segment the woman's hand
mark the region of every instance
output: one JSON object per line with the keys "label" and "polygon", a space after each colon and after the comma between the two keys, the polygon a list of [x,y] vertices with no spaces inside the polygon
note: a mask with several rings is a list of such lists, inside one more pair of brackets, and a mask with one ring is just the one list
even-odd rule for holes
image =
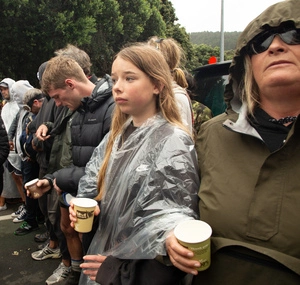
{"label": "woman's hand", "polygon": [[[76,213],[74,209],[73,199],[72,199],[69,204],[70,204],[69,211],[69,216],[71,223],[70,222],[71,227],[75,228],[75,224],[73,224],[77,222],[77,220]],[[99,215],[100,211],[99,205],[96,205],[94,212],[94,216],[95,216]]]}
{"label": "woman's hand", "polygon": [[87,255],[83,257],[84,261],[86,261],[79,266],[83,269],[83,273],[86,275],[88,275],[91,280],[95,281],[97,273],[100,267],[107,257],[106,256],[98,255]]}
{"label": "woman's hand", "polygon": [[197,261],[192,259],[194,255],[192,251],[191,251],[179,244],[179,243],[174,235],[173,231],[167,238],[166,241],[166,248],[171,261],[174,266],[183,271],[197,276],[198,272],[195,268],[200,267],[200,263]]}

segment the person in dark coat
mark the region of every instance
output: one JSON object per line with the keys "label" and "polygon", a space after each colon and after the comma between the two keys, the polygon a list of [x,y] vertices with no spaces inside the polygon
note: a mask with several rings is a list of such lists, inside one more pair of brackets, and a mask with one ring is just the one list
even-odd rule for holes
{"label": "person in dark coat", "polygon": [[[4,170],[3,165],[7,158],[9,154],[10,149],[8,141],[7,133],[2,119],[0,115],[0,196],[1,196],[3,189],[3,176]],[[4,204],[3,206],[0,206],[0,211],[8,209],[6,208],[8,207]]]}
{"label": "person in dark coat", "polygon": [[171,261],[177,268],[195,275],[192,284],[197,285],[201,284],[244,285],[252,284],[259,285],[271,284],[276,285],[286,284],[293,285],[300,284],[300,221],[298,216],[300,201],[300,178],[298,174],[300,166],[300,0],[285,0],[277,3],[269,7],[249,23],[238,39],[237,46],[229,71],[229,82],[225,89],[225,100],[228,105],[227,111],[211,119],[201,126],[196,145],[201,181],[198,195],[200,199],[199,206],[200,218],[211,225],[212,229],[211,243],[212,247],[211,263],[209,268],[198,272],[197,267],[201,266],[201,260],[193,260],[193,253],[180,245],[174,236],[170,235],[166,245]]}

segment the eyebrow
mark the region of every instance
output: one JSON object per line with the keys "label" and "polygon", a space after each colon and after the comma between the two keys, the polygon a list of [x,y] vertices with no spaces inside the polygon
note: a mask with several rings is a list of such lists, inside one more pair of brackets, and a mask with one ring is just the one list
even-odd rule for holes
{"label": "eyebrow", "polygon": [[51,98],[55,99],[59,97],[59,94],[55,93],[55,94],[51,96],[48,92],[48,94]]}
{"label": "eyebrow", "polygon": [[[127,75],[130,74],[128,75],[134,74],[132,75],[138,74],[136,72],[132,71],[129,70],[129,71],[122,72],[123,74]],[[115,75],[115,73],[110,74],[113,75]]]}

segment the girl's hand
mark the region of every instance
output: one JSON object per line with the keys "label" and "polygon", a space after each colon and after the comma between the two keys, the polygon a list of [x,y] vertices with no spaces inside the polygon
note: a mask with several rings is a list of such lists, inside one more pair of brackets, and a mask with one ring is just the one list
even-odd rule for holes
{"label": "girl's hand", "polygon": [[87,255],[83,257],[84,261],[86,261],[79,266],[83,269],[83,273],[86,275],[88,275],[91,280],[95,281],[97,273],[100,267],[105,260],[106,258],[106,256],[98,255]]}

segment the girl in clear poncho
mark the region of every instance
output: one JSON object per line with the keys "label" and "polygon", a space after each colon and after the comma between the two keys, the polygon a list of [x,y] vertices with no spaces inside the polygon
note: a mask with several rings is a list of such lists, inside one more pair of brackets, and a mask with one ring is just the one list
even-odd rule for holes
{"label": "girl in clear poncho", "polygon": [[[96,284],[95,281],[101,284],[178,284],[185,274],[169,264],[164,243],[167,236],[179,222],[185,219],[198,218],[197,214],[199,178],[196,154],[192,137],[182,124],[173,94],[169,69],[162,55],[155,48],[142,44],[136,44],[119,51],[112,65],[113,93],[116,107],[110,132],[95,150],[86,168],[86,175],[81,178],[77,197],[95,197],[99,201],[100,209],[96,210],[96,215],[100,212],[98,229],[90,246],[88,255],[83,258],[87,261],[80,266],[84,269],[79,284]],[[76,220],[72,202],[71,201],[70,216],[72,223]]]}

